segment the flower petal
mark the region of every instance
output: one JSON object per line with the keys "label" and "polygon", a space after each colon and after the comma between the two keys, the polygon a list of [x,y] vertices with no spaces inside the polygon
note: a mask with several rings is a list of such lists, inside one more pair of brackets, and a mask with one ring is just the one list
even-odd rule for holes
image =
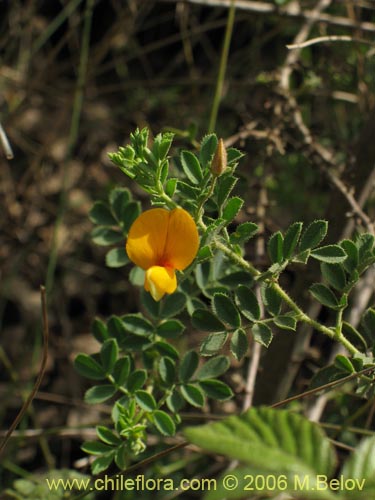
{"label": "flower petal", "polygon": [[163,297],[165,293],[171,294],[176,290],[177,286],[177,281],[175,273],[173,269],[160,266],[153,266],[146,271],[145,280],[145,285],[144,283],[145,290],[150,292],[152,296],[155,301],[159,301]]}
{"label": "flower petal", "polygon": [[169,211],[161,208],[155,208],[143,212],[134,222],[130,228],[126,245],[126,251],[130,260],[138,266],[145,270],[163,261],[163,256],[166,243],[170,213]]}
{"label": "flower petal", "polygon": [[182,208],[176,208],[170,212],[168,231],[166,241],[164,252],[164,262],[174,269],[181,270],[185,269],[194,259],[197,253],[199,246],[199,237],[196,225],[190,214]]}

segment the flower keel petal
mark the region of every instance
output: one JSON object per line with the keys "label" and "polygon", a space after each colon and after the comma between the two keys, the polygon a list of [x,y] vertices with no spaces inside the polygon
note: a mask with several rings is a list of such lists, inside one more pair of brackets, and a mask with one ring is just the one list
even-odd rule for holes
{"label": "flower keel petal", "polygon": [[151,266],[146,272],[145,278],[145,282],[144,286],[146,291],[149,291],[155,301],[159,301],[166,293],[171,294],[176,290],[177,286],[177,281],[174,269],[164,267],[160,266]]}

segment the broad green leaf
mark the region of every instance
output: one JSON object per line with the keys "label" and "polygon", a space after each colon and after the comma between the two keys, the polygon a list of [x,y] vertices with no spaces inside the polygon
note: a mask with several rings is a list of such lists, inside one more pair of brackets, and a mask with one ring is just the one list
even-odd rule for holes
{"label": "broad green leaf", "polygon": [[103,321],[98,318],[95,318],[92,323],[91,328],[93,335],[98,342],[103,343],[108,337],[108,331],[106,326]]}
{"label": "broad green leaf", "polygon": [[172,413],[178,413],[183,407],[185,403],[184,399],[182,397],[179,392],[175,389],[166,399],[166,403],[169,409]]}
{"label": "broad green leaf", "polygon": [[[352,482],[356,481],[357,487],[350,491],[345,491],[346,498],[350,500],[354,499],[367,500],[374,498],[375,492],[375,478],[374,474],[375,466],[375,437],[371,436],[363,439],[346,461],[341,471],[344,478],[352,481]],[[362,485],[363,489],[357,486]]]}
{"label": "broad green leaf", "polygon": [[212,313],[205,309],[196,309],[192,316],[192,324],[194,328],[205,331],[214,332],[225,331],[226,329],[225,325]]}
{"label": "broad green leaf", "polygon": [[222,276],[218,279],[219,283],[224,285],[229,288],[237,288],[240,284],[247,285],[253,283],[253,278],[249,272],[243,271],[234,271],[229,273]]}
{"label": "broad green leaf", "polygon": [[107,327],[109,336],[112,337],[116,338],[120,345],[123,340],[127,335],[123,321],[117,316],[112,315],[109,319],[107,323]]}
{"label": "broad green leaf", "polygon": [[155,157],[159,160],[165,159],[168,153],[172,143],[174,136],[174,134],[170,132],[165,132],[165,133],[157,135],[154,140],[152,147],[152,151]]}
{"label": "broad green leaf", "polygon": [[232,335],[230,344],[230,348],[233,355],[237,360],[241,360],[246,354],[249,346],[248,339],[247,335],[243,329],[237,329]]}
{"label": "broad green leaf", "polygon": [[185,174],[191,183],[195,184],[199,184],[202,180],[202,173],[201,166],[198,159],[194,154],[189,151],[182,151],[180,155],[181,164],[183,168]]}
{"label": "broad green leaf", "polygon": [[299,251],[302,252],[306,250],[314,248],[319,245],[319,243],[323,240],[327,233],[328,225],[327,221],[321,220],[316,220],[310,224],[302,235],[299,247]]}
{"label": "broad green leaf", "polygon": [[105,341],[102,346],[100,353],[102,365],[106,373],[109,374],[111,373],[113,369],[117,359],[119,351],[118,345],[116,339],[112,338]]}
{"label": "broad green leaf", "polygon": [[95,380],[103,380],[105,377],[105,372],[103,368],[100,364],[91,357],[85,354],[78,354],[74,361],[75,368],[79,374],[87,378]]}
{"label": "broad green leaf", "polygon": [[163,356],[167,356],[175,360],[179,360],[179,353],[177,349],[169,343],[164,341],[158,341],[153,344],[157,351]]}
{"label": "broad green leaf", "polygon": [[164,338],[174,339],[179,337],[183,332],[185,328],[184,324],[180,321],[175,319],[170,319],[162,322],[157,326],[156,330],[156,334]]}
{"label": "broad green leaf", "polygon": [[281,310],[282,300],[278,293],[273,289],[272,285],[262,284],[261,289],[261,294],[263,303],[269,313],[276,316],[280,313]]}
{"label": "broad green leaf", "polygon": [[117,389],[113,385],[107,384],[106,385],[94,386],[90,388],[85,392],[84,399],[85,402],[91,404],[99,404],[104,402],[111,398],[116,393]]}
{"label": "broad green leaf", "polygon": [[119,470],[121,470],[121,471],[126,469],[128,464],[128,451],[126,445],[126,443],[124,443],[120,446],[118,446],[116,450],[114,459],[115,463]]}
{"label": "broad green leaf", "polygon": [[131,196],[130,191],[126,188],[115,188],[110,192],[109,199],[112,210],[118,222],[123,223],[124,217],[125,208],[131,200]]}
{"label": "broad green leaf", "polygon": [[116,384],[119,386],[123,386],[125,383],[130,373],[131,364],[130,361],[130,357],[129,359],[128,355],[117,360],[114,367],[112,375]]}
{"label": "broad green leaf", "polygon": [[337,355],[334,361],[334,365],[340,370],[348,372],[348,374],[354,373],[356,371],[353,365],[350,360],[350,359],[343,355]]}
{"label": "broad green leaf", "polygon": [[199,249],[196,259],[197,259],[197,262],[202,262],[213,258],[213,253],[211,249],[210,245],[205,245]]}
{"label": "broad green leaf", "polygon": [[226,201],[238,180],[239,179],[234,177],[230,174],[224,174],[218,178],[217,185],[217,202],[220,208],[224,203]]}
{"label": "broad green leaf", "polygon": [[357,329],[353,327],[350,323],[343,321],[342,327],[342,331],[346,338],[358,349],[362,352],[366,351],[368,347],[367,343],[364,337]]}
{"label": "broad green leaf", "polygon": [[200,348],[200,352],[202,356],[211,356],[215,354],[222,349],[228,337],[228,332],[219,332],[217,333],[212,333],[207,336],[202,342]]}
{"label": "broad green leaf", "polygon": [[130,393],[133,393],[141,389],[145,383],[147,378],[147,374],[146,370],[142,369],[138,369],[130,373],[126,383],[126,386]]}
{"label": "broad green leaf", "polygon": [[283,237],[280,231],[279,231],[275,233],[270,237],[270,238],[267,245],[268,251],[269,256],[272,263],[281,263],[283,260]]}
{"label": "broad green leaf", "polygon": [[140,287],[144,285],[145,277],[145,271],[139,267],[135,266],[131,269],[131,270],[129,274],[129,279],[130,283],[137,287]]}
{"label": "broad green leaf", "polygon": [[174,178],[169,178],[171,179],[168,179],[165,185],[165,193],[171,198],[172,198],[175,192],[177,185],[178,179]]}
{"label": "broad green leaf", "polygon": [[362,323],[368,335],[373,338],[375,337],[375,309],[371,308],[368,308],[364,314],[362,318]]}
{"label": "broad green leaf", "polygon": [[288,315],[280,315],[273,318],[273,323],[274,321],[275,325],[282,329],[295,331],[297,323],[296,319],[292,316]]}
{"label": "broad green leaf", "polygon": [[160,433],[166,436],[174,436],[176,432],[176,428],[174,423],[171,417],[165,412],[161,410],[157,410],[153,412],[153,421],[156,427]]}
{"label": "broad green leaf", "polygon": [[177,185],[177,191],[181,192],[186,198],[192,200],[196,200],[199,196],[201,194],[201,190],[197,187],[193,187],[192,185],[180,180],[178,180]]}
{"label": "broad green leaf", "polygon": [[157,407],[156,402],[154,398],[151,394],[144,390],[138,390],[134,392],[135,398],[135,399],[138,405],[144,410],[148,412],[150,412],[154,411]]}
{"label": "broad green leaf", "polygon": [[311,379],[309,389],[315,389],[317,388],[338,380],[347,376],[349,374],[338,367],[333,365],[329,365],[320,370],[316,373],[314,375]]}
{"label": "broad green leaf", "polygon": [[250,222],[246,222],[239,224],[234,232],[230,234],[230,242],[233,244],[243,244],[251,238],[258,232],[259,228],[257,224]]}
{"label": "broad green leaf", "polygon": [[204,404],[205,398],[204,400],[204,395],[201,389],[195,385],[191,384],[185,384],[180,387],[181,394],[186,401],[193,406],[198,407],[202,407]]}
{"label": "broad green leaf", "polygon": [[339,306],[339,302],[337,298],[330,288],[320,283],[316,283],[311,286],[309,290],[316,300],[327,307],[333,309],[337,309]]}
{"label": "broad green leaf", "polygon": [[310,255],[317,260],[328,263],[339,263],[345,261],[347,255],[345,251],[338,245],[328,245],[321,247],[317,248],[311,251]]}
{"label": "broad green leaf", "polygon": [[[331,444],[318,425],[293,412],[262,407],[249,410],[241,416],[232,416],[221,421],[200,426],[185,428],[184,433],[188,440],[207,451],[222,454],[230,458],[247,464],[265,473],[307,475],[314,477],[318,474],[324,474],[330,477],[333,472],[335,464],[335,455]],[[319,498],[333,498],[328,496]]]}
{"label": "broad green leaf", "polygon": [[242,285],[240,285],[235,292],[235,300],[238,307],[242,315],[251,321],[255,322],[260,319],[260,307],[257,299],[253,291],[249,287]]}
{"label": "broad green leaf", "polygon": [[233,397],[233,393],[229,386],[223,382],[215,379],[206,379],[204,380],[200,380],[199,385],[203,391],[208,397],[216,400],[223,401],[227,400]]}
{"label": "broad green leaf", "polygon": [[113,449],[107,444],[105,444],[99,441],[84,441],[86,442],[82,443],[81,448],[84,452],[93,455],[101,455],[109,452]]}
{"label": "broad green leaf", "polygon": [[199,357],[196,352],[191,350],[191,351],[186,352],[184,356],[181,361],[179,369],[179,377],[180,381],[184,383],[190,380],[194,374],[198,366],[199,362]]}
{"label": "broad green leaf", "polygon": [[151,322],[143,317],[142,315],[138,314],[128,314],[121,317],[121,319],[126,330],[133,334],[140,335],[148,336],[154,332],[154,328]]}
{"label": "broad green leaf", "polygon": [[299,253],[293,257],[292,262],[306,264],[310,256],[311,251],[310,250],[306,250],[304,251]]}
{"label": "broad green leaf", "polygon": [[303,224],[302,222],[294,222],[288,229],[285,234],[283,244],[283,255],[284,259],[289,259],[292,255],[294,251],[297,246],[302,230]]}
{"label": "broad green leaf", "polygon": [[215,134],[209,134],[202,138],[199,155],[199,160],[203,168],[208,168],[211,162],[217,148],[218,140]]}
{"label": "broad green leaf", "polygon": [[106,255],[106,263],[107,267],[113,268],[117,268],[122,267],[129,263],[129,259],[125,250],[125,248],[120,247],[122,248],[114,248],[109,251]]}
{"label": "broad green leaf", "polygon": [[263,323],[256,323],[252,326],[251,331],[255,341],[266,347],[268,347],[273,337],[271,329],[265,324]]}
{"label": "broad green leaf", "polygon": [[357,240],[356,239],[356,244],[358,248],[359,254],[359,261],[360,263],[371,255],[374,244],[375,238],[372,234],[368,233],[363,233],[365,234],[360,234]]}
{"label": "broad green leaf", "polygon": [[181,292],[176,292],[166,296],[163,300],[160,307],[160,315],[165,318],[167,318],[175,316],[179,313],[184,310],[186,303],[186,295]]}
{"label": "broad green leaf", "polygon": [[91,237],[94,243],[100,246],[106,246],[113,245],[120,242],[124,242],[124,238],[123,234],[118,231],[109,228],[104,226],[98,226],[91,231]]}
{"label": "broad green leaf", "polygon": [[323,278],[328,282],[328,284],[337,290],[341,291],[345,288],[346,284],[346,275],[343,266],[340,264],[335,263],[333,264],[329,264],[324,262],[320,265]]}
{"label": "broad green leaf", "polygon": [[240,210],[243,204],[244,203],[242,199],[238,197],[233,197],[228,200],[228,201],[225,206],[222,215],[223,219],[228,223],[232,221],[238,213]]}
{"label": "broad green leaf", "polygon": [[139,202],[129,202],[124,209],[123,220],[123,226],[125,231],[128,232],[131,226],[137,217],[140,215],[141,211],[141,206]]}
{"label": "broad green leaf", "polygon": [[172,385],[175,379],[176,371],[175,363],[174,362],[171,358],[167,357],[161,357],[159,362],[158,369],[162,381],[169,385]]}
{"label": "broad green leaf", "polygon": [[118,221],[114,218],[108,205],[100,201],[94,202],[94,204],[89,213],[89,217],[91,221],[95,224],[103,226],[116,226]]}
{"label": "broad green leaf", "polygon": [[115,452],[115,450],[114,449],[111,453],[103,455],[99,457],[98,457],[92,462],[91,467],[92,474],[95,475],[99,474],[104,471],[108,469],[108,468],[111,464],[113,460]]}
{"label": "broad green leaf", "polygon": [[340,246],[344,249],[347,255],[347,257],[343,264],[345,269],[348,273],[352,273],[358,266],[359,260],[359,254],[358,249],[354,242],[350,240],[344,240],[340,242]]}
{"label": "broad green leaf", "polygon": [[239,327],[241,323],[240,315],[236,307],[232,301],[227,295],[220,293],[215,293],[213,299],[213,308],[215,313],[220,320],[226,323],[232,327]]}
{"label": "broad green leaf", "polygon": [[[318,475],[314,473],[306,474],[307,473],[297,474],[292,472],[282,473],[270,473],[261,468],[257,468],[253,466],[237,466],[237,467],[223,473],[216,479],[215,488],[209,488],[203,497],[203,500],[227,500],[262,499],[271,498],[275,499],[322,500],[344,500],[342,496],[336,495],[332,490],[341,488],[339,481],[334,484],[335,480],[326,475]],[[244,497],[244,492],[253,495]],[[349,499],[345,495],[345,500]],[[362,497],[362,500],[368,500]]]}
{"label": "broad green leaf", "polygon": [[195,377],[199,381],[206,379],[214,378],[218,377],[224,373],[228,370],[230,366],[230,362],[227,356],[221,355],[216,357],[212,358],[205,362],[203,366],[199,369]]}
{"label": "broad green leaf", "polygon": [[232,166],[238,162],[244,155],[245,154],[241,151],[235,148],[228,148],[227,151],[227,163]]}
{"label": "broad green leaf", "polygon": [[141,301],[148,314],[154,318],[158,318],[160,313],[160,307],[161,303],[154,300],[149,292],[147,292],[143,289],[142,288],[141,295]]}
{"label": "broad green leaf", "polygon": [[373,347],[375,343],[375,309],[371,308],[368,308],[365,312],[362,317],[361,324],[363,326],[364,332],[367,342],[369,346]]}
{"label": "broad green leaf", "polygon": [[115,446],[121,444],[122,440],[112,431],[108,428],[104,426],[97,426],[96,428],[96,432],[98,436],[104,443]]}

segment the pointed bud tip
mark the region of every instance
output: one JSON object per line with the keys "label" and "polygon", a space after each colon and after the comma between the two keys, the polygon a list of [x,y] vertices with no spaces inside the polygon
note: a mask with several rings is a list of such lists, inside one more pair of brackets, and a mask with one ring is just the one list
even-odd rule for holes
{"label": "pointed bud tip", "polygon": [[227,166],[227,155],[226,150],[223,139],[219,139],[217,147],[211,165],[211,173],[216,176],[220,176],[225,170]]}

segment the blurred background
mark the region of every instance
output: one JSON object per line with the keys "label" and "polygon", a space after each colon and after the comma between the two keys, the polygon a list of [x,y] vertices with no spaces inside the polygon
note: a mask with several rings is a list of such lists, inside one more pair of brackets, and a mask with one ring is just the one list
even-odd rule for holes
{"label": "blurred background", "polygon": [[[1,232],[0,237],[0,427],[6,431],[28,393],[39,370],[41,347],[40,284],[47,285],[50,332],[50,356],[41,389],[19,430],[54,429],[52,433],[12,439],[4,455],[0,483],[3,488],[27,471],[39,471],[51,467],[73,467],[83,454],[78,448],[84,436],[75,426],[96,422],[100,414],[80,403],[85,383],[73,371],[72,360],[78,351],[92,352],[97,349],[89,331],[92,317],[137,311],[138,298],[127,279],[129,270],[105,268],[105,250],[90,241],[91,224],[87,215],[94,200],[105,198],[110,188],[117,184],[129,187],[139,200],[148,201],[108,159],[106,154],[124,144],[134,128],[148,126],[154,135],[165,129],[176,132],[176,146],[194,147],[208,130],[230,1],[222,0],[24,0],[0,1],[0,119],[15,155],[10,161],[0,149]],[[359,195],[367,184],[375,164],[375,44],[375,4],[372,0],[292,1],[280,0],[256,1],[238,0],[216,131],[229,144],[247,153],[239,168],[238,192],[247,202],[237,221],[254,220],[262,224],[264,236],[297,220],[310,221],[318,217],[330,220],[330,239],[338,239],[349,222],[351,235],[358,221],[328,172],[341,179],[348,190]],[[273,381],[278,369],[275,357],[264,357],[257,401],[267,403],[276,397]],[[317,343],[303,354],[293,387],[297,390],[303,388],[326,344]],[[288,49],[285,45],[318,37],[329,38],[304,48]],[[286,278],[302,295],[306,285],[291,272]],[[365,199],[367,214],[373,215],[374,201],[370,191]],[[241,365],[233,376],[241,393]],[[296,108],[306,127],[298,126]],[[282,354],[276,359],[286,366]],[[333,41],[332,36],[348,38]],[[286,352],[291,346],[283,340]]]}

